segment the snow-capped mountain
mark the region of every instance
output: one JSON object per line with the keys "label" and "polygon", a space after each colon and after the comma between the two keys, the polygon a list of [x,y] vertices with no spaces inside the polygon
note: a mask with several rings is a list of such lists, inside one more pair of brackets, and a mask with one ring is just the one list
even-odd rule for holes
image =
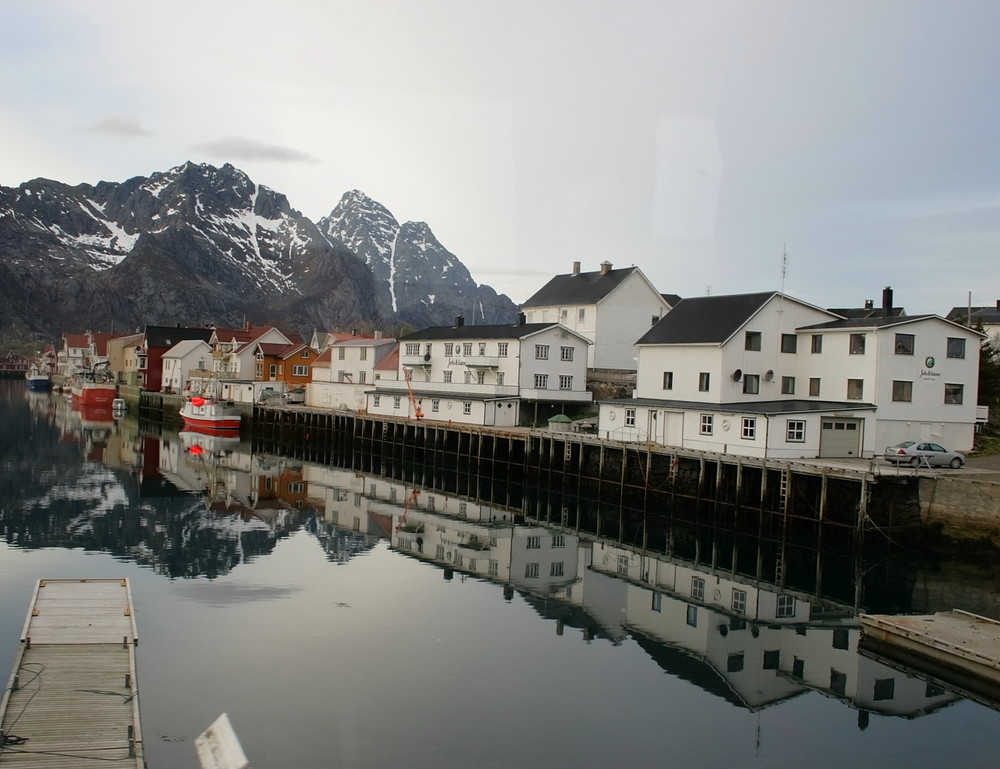
{"label": "snow-capped mountain", "polygon": [[[512,301],[474,283],[462,264],[439,245],[425,225],[399,225],[388,211],[359,192],[348,193],[320,229],[291,206],[285,196],[253,181],[236,167],[187,163],[170,170],[118,183],[68,185],[41,178],[10,188],[0,187],[0,298],[9,298],[7,317],[0,318],[0,334],[17,336],[32,332],[50,337],[64,330],[127,328],[146,324],[274,322],[305,332],[360,324],[383,325],[406,322],[419,326],[451,322],[455,314],[471,314],[478,301],[488,322],[507,322],[516,314]],[[454,264],[443,268],[440,253]],[[415,227],[424,231],[417,237],[407,234]]]}

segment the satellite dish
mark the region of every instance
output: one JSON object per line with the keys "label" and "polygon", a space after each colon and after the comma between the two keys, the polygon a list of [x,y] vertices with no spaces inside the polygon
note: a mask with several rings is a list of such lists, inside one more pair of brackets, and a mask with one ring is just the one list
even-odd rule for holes
{"label": "satellite dish", "polygon": [[773,380],[774,376],[774,374],[773,370],[769,370],[765,373],[764,377],[765,381],[769,382]]}
{"label": "satellite dish", "polygon": [[743,373],[741,369],[737,369],[732,373],[732,378],[734,382],[738,382],[742,380]]}

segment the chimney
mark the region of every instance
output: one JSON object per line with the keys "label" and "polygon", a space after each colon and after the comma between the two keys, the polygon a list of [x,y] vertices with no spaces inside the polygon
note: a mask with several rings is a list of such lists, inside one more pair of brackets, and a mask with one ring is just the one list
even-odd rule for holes
{"label": "chimney", "polygon": [[575,276],[580,274],[581,268],[581,261],[574,261],[572,264],[572,274]]}
{"label": "chimney", "polygon": [[518,314],[518,321],[517,325],[522,326],[526,325],[526,314],[522,312]]}
{"label": "chimney", "polygon": [[874,301],[871,299],[866,299],[864,303],[864,309],[869,310],[873,309],[874,305]]}
{"label": "chimney", "polygon": [[455,317],[454,327],[459,328],[464,326],[464,316],[460,315]]}
{"label": "chimney", "polygon": [[383,332],[380,330],[376,330],[374,333],[374,339],[379,340],[383,339]]}
{"label": "chimney", "polygon": [[999,298],[996,302],[996,309],[999,310],[1000,310],[1000,300]]}
{"label": "chimney", "polygon": [[611,271],[612,267],[613,266],[611,262],[607,260],[601,263],[600,268],[601,274],[606,274]]}
{"label": "chimney", "polygon": [[893,293],[891,287],[886,286],[883,290],[882,303],[883,317],[889,317],[892,315],[892,311]]}

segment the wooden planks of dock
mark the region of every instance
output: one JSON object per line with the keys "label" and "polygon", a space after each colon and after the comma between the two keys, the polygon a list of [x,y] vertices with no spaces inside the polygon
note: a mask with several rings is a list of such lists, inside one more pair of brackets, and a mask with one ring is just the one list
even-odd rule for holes
{"label": "wooden planks of dock", "polygon": [[78,767],[96,760],[118,766],[144,767],[134,649],[138,642],[130,588],[127,579],[42,579],[36,584],[10,679],[0,702],[0,764],[2,768],[58,769]]}

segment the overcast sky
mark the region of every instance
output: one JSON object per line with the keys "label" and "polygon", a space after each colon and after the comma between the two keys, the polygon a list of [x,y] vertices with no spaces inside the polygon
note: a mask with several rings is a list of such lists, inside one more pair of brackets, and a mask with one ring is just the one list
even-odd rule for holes
{"label": "overcast sky", "polygon": [[522,302],[554,274],[569,272],[575,259],[589,272],[606,259],[616,266],[638,265],[662,292],[691,296],[777,289],[825,307],[859,306],[889,286],[906,311],[945,314],[952,306],[1000,300],[1000,2],[949,0],[663,0],[619,2],[527,0],[284,0],[174,0],[169,2],[0,0],[0,184],[10,187],[40,176],[70,183],[120,181],[192,161],[241,167],[255,181],[286,194],[292,206],[315,220],[329,213],[344,192],[359,188],[404,220],[426,221],[442,243],[468,266],[476,279]]}

